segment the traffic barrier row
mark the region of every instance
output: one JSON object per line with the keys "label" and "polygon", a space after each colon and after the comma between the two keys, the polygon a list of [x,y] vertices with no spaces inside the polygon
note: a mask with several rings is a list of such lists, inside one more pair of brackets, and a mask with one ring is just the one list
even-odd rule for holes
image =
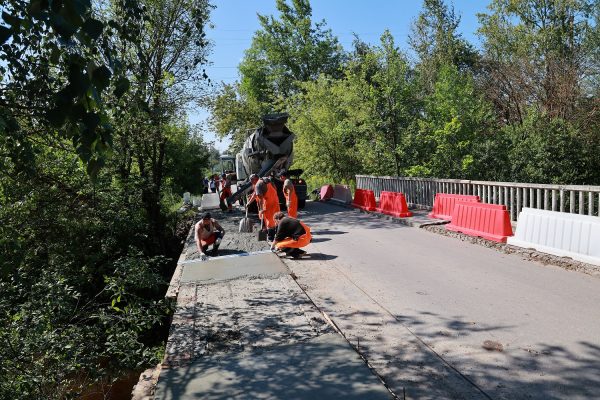
{"label": "traffic barrier row", "polygon": [[432,211],[429,215],[429,217],[438,219],[447,220],[452,220],[452,214],[455,206],[457,202],[475,202],[479,204],[480,200],[479,196],[469,195],[451,194],[441,193],[437,193],[435,197],[434,204]]}
{"label": "traffic barrier row", "polygon": [[470,202],[462,202],[460,201],[455,204],[452,215],[452,222],[446,225],[446,229],[462,233],[472,236],[481,237],[493,241],[505,243],[508,237],[513,235],[510,219],[506,206],[493,204]]}
{"label": "traffic barrier row", "polygon": [[[600,217],[528,208],[523,208],[519,217],[514,238],[508,210],[505,205],[481,203],[478,196],[437,193],[432,211],[428,217],[452,221],[445,228],[449,230],[525,248],[532,248],[539,251],[559,256],[571,257],[572,259],[600,266]],[[413,215],[408,210],[404,193],[381,191],[379,207],[376,207],[374,191],[357,188],[352,205],[363,210],[379,212],[397,217],[408,217]]]}
{"label": "traffic barrier row", "polygon": [[408,209],[407,203],[405,197],[403,193],[394,192],[382,191],[380,195],[380,205],[377,209],[378,212],[396,217],[411,217],[412,213]]}
{"label": "traffic barrier row", "polygon": [[361,209],[365,211],[375,211],[377,207],[376,208],[376,203],[374,193],[372,190],[356,189],[355,194],[354,200],[352,202],[352,206]]}
{"label": "traffic barrier row", "polygon": [[528,208],[523,208],[519,216],[515,236],[508,239],[508,244],[526,248],[533,248],[539,251],[559,256],[566,256],[584,262],[600,265],[600,218],[598,217]]}

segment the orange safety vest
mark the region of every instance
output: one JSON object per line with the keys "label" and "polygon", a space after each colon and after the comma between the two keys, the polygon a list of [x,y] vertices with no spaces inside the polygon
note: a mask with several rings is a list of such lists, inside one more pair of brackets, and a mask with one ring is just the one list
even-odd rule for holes
{"label": "orange safety vest", "polygon": [[263,215],[263,219],[266,227],[268,229],[276,227],[276,224],[274,218],[274,214],[280,211],[279,202],[277,191],[272,183],[267,183],[267,191],[261,199],[261,207]]}
{"label": "orange safety vest", "polygon": [[297,218],[298,203],[298,199],[295,190],[296,189],[292,186],[290,191],[289,192],[285,190],[284,191],[284,195],[286,199],[286,203],[289,204],[287,212],[289,217]]}

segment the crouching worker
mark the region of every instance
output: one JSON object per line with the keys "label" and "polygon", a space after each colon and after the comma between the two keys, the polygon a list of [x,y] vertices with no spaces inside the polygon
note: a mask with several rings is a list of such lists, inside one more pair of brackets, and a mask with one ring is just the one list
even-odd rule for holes
{"label": "crouching worker", "polygon": [[271,250],[277,249],[282,251],[294,258],[298,258],[307,252],[300,249],[306,246],[310,243],[312,238],[309,227],[302,222],[292,217],[285,217],[282,212],[278,212],[273,216],[277,225],[277,229],[274,240],[271,247]]}
{"label": "crouching worker", "polygon": [[216,220],[212,218],[210,213],[204,213],[202,216],[200,221],[196,223],[194,231],[195,231],[195,239],[198,250],[200,252],[202,260],[206,260],[208,257],[208,247],[213,244],[211,255],[216,257],[219,246],[224,235],[225,231],[222,227]]}

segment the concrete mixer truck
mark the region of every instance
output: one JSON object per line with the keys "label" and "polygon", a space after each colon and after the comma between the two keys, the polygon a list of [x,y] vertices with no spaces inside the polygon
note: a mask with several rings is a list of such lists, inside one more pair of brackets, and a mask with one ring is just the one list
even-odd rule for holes
{"label": "concrete mixer truck", "polygon": [[300,176],[303,170],[288,170],[293,161],[293,141],[295,136],[285,125],[289,117],[287,113],[265,115],[262,119],[263,125],[250,134],[246,140],[241,151],[235,157],[235,166],[237,182],[237,192],[228,198],[227,202],[231,204],[238,200],[243,199],[245,194],[251,190],[250,175],[256,174],[260,177],[271,176],[277,188],[281,207],[285,210],[285,199],[283,193],[283,182],[276,178],[280,172],[287,171],[288,175],[295,185],[299,208],[304,208],[307,195],[307,187],[305,182]]}

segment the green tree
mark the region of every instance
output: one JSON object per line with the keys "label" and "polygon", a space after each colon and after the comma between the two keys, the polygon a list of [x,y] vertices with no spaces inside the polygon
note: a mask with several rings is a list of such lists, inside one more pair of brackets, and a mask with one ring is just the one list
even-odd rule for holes
{"label": "green tree", "polygon": [[522,125],[504,127],[512,142],[510,153],[511,179],[518,182],[528,182],[562,184],[589,184],[595,172],[588,163],[590,160],[586,155],[584,144],[578,131],[569,122],[543,114],[532,112],[525,119]]}
{"label": "green tree", "polygon": [[491,108],[481,96],[477,94],[472,77],[467,73],[462,73],[454,66],[445,66],[440,69],[438,77],[434,87],[434,92],[425,99],[424,116],[420,123],[419,135],[415,139],[424,142],[423,152],[419,154],[421,162],[413,166],[411,173],[417,172],[441,178],[468,178],[474,174],[475,161],[473,153],[475,143],[485,139],[485,134],[493,127],[494,119]]}
{"label": "green tree", "polygon": [[487,95],[498,109],[501,116],[508,123],[522,123],[532,105],[537,111],[568,120],[572,119],[583,93],[589,91],[590,78],[598,75],[598,67],[594,68],[592,60],[598,52],[598,38],[600,27],[597,22],[600,6],[598,0],[560,0],[556,1],[512,0],[493,0],[489,6],[490,13],[479,15],[481,26],[479,32],[484,41],[485,72],[483,76]]}
{"label": "green tree", "polygon": [[206,103],[212,114],[210,128],[222,137],[229,136],[233,142],[232,150],[237,150],[245,140],[247,131],[259,125],[261,115],[270,112],[285,111],[287,99],[302,90],[302,83],[317,79],[322,74],[334,77],[341,77],[345,54],[341,46],[323,21],[314,23],[312,19],[312,10],[308,0],[292,0],[291,4],[286,0],[276,0],[276,7],[280,14],[278,17],[261,15],[258,16],[261,27],[253,36],[252,43],[239,66],[240,82],[233,85],[226,85],[217,92],[216,99]]}
{"label": "green tree", "polygon": [[232,140],[230,147],[231,154],[235,154],[241,149],[248,134],[261,124],[260,117],[269,111],[263,104],[244,94],[239,87],[239,83],[232,84],[224,84],[216,91],[206,96],[204,102],[211,112],[209,118],[209,125],[212,131],[217,132],[221,138],[230,137]]}
{"label": "green tree", "polygon": [[[166,251],[163,235],[165,228],[165,219],[161,209],[161,196],[165,175],[166,151],[169,140],[170,124],[178,119],[183,108],[197,98],[199,87],[208,78],[202,67],[206,62],[208,44],[204,28],[210,14],[211,7],[207,0],[147,0],[143,3],[145,10],[145,17],[138,27],[140,39],[138,44],[118,43],[122,58],[131,65],[132,90],[115,104],[115,143],[119,146],[118,157],[122,157],[118,164],[122,165],[120,178],[127,182],[131,177],[132,172],[136,174],[142,191],[142,200],[150,225],[150,234],[160,255]],[[116,13],[116,18],[127,19],[129,15]]]}
{"label": "green tree", "polygon": [[[2,23],[0,27],[0,132],[7,147],[27,149],[34,135],[37,140],[50,141],[57,137],[68,138],[76,149],[80,158],[87,164],[88,172],[93,176],[102,164],[112,140],[112,133],[103,105],[106,94],[111,91],[119,98],[129,86],[120,60],[116,58],[110,37],[119,37],[122,41],[136,42],[135,22],[140,20],[142,10],[133,2],[118,2],[117,6],[129,15],[129,19],[119,22],[111,19],[101,21],[95,13],[90,0],[67,0],[60,2],[33,1],[29,2],[10,0],[2,4]],[[16,149],[11,156],[29,156],[27,151]],[[35,135],[21,133],[21,128],[35,130]],[[29,157],[18,162],[32,161]]]}
{"label": "green tree", "polygon": [[166,146],[165,153],[165,167],[166,185],[168,189],[179,196],[184,192],[190,192],[194,194],[200,194],[202,190],[202,181],[205,175],[205,169],[208,165],[210,156],[208,147],[204,142],[200,134],[194,129],[186,124],[177,124],[169,127],[169,132],[166,134],[169,139]]}
{"label": "green tree", "polygon": [[442,0],[424,0],[421,12],[412,26],[412,31],[409,37],[409,43],[418,56],[417,70],[424,88],[427,93],[431,92],[436,81],[438,73],[443,66],[450,65],[457,67],[460,71],[471,70],[476,66],[478,55],[471,45],[464,40],[458,30],[460,22],[460,17],[456,15],[453,6],[449,6]]}
{"label": "green tree", "polygon": [[[240,66],[242,90],[251,95],[255,94],[257,88],[261,88],[260,96],[270,92],[276,97],[287,97],[298,91],[298,83],[315,79],[321,74],[336,77],[341,75],[340,67],[344,60],[345,55],[341,46],[329,29],[325,29],[325,21],[312,23],[312,9],[308,0],[292,0],[291,5],[285,0],[276,0],[276,6],[280,14],[279,18],[262,15],[258,16],[261,27],[254,35],[252,44]],[[262,101],[273,102],[275,98],[271,97]],[[264,88],[265,82],[268,88]]]}
{"label": "green tree", "polygon": [[181,252],[180,241],[157,223],[167,219],[164,202],[167,192],[189,186],[194,170],[184,176],[185,161],[196,160],[198,169],[202,169],[206,146],[180,120],[184,105],[192,98],[189,80],[202,82],[201,57],[206,50],[202,32],[209,16],[207,2],[91,2],[66,0],[61,2],[10,2],[3,6],[0,55],[3,72],[0,88],[0,312],[0,398],[78,398],[100,383],[108,385],[125,371],[135,370],[159,362],[170,305],[164,300],[165,280],[172,274],[173,260]]}
{"label": "green tree", "polygon": [[381,45],[371,48],[361,46],[362,55],[349,66],[348,80],[358,87],[356,93],[361,94],[364,100],[360,103],[356,103],[356,107],[369,107],[370,113],[367,119],[357,124],[371,127],[369,134],[363,136],[361,141],[366,163],[365,167],[370,173],[388,175],[400,175],[407,162],[404,150],[405,140],[410,131],[414,130],[419,116],[420,108],[415,77],[404,54],[399,51],[391,34],[386,30],[381,37]]}
{"label": "green tree", "polygon": [[357,150],[357,139],[361,133],[354,121],[367,119],[366,108],[358,107],[355,101],[360,99],[357,95],[356,87],[345,80],[336,80],[321,76],[316,81],[303,83],[302,92],[295,96],[291,110],[292,118],[290,127],[296,134],[294,167],[302,168],[309,178],[310,183],[322,183],[322,181],[348,182],[354,179],[355,174],[363,172],[363,160]]}

